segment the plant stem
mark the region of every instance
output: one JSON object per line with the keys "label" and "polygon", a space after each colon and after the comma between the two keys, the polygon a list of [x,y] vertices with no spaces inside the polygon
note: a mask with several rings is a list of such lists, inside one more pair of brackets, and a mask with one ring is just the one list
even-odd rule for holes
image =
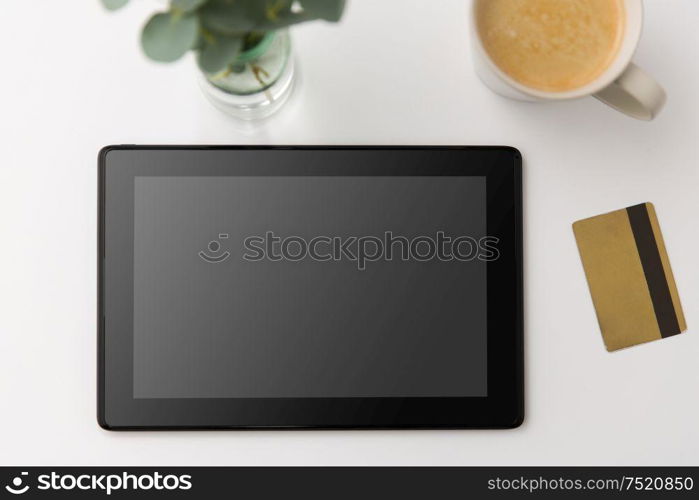
{"label": "plant stem", "polygon": [[[261,75],[263,75],[267,78],[269,78],[269,73],[265,69],[258,65],[250,62],[251,69],[256,79],[263,87],[267,87],[267,83],[262,79]],[[264,92],[270,102],[274,100],[268,87],[264,91]]]}

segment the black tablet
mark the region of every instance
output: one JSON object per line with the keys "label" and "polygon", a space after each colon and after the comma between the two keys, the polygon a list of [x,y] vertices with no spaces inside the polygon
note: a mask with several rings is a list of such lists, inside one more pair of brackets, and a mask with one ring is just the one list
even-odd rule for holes
{"label": "black tablet", "polygon": [[98,421],[106,429],[323,428],[506,428],[518,426],[523,418],[521,155],[508,147],[233,147],[111,146],[99,154],[99,244]]}

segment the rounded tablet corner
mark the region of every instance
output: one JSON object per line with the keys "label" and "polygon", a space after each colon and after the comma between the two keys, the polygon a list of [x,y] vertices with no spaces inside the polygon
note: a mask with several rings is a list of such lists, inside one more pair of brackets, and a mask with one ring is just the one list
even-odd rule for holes
{"label": "rounded tablet corner", "polygon": [[516,429],[522,426],[524,422],[525,418],[525,414],[523,410],[516,414],[513,421],[504,428],[509,429]]}
{"label": "rounded tablet corner", "polygon": [[101,159],[105,158],[109,152],[118,148],[118,146],[116,145],[108,145],[103,147],[99,150],[98,157]]}
{"label": "rounded tablet corner", "polygon": [[100,428],[106,431],[110,431],[110,432],[115,430],[115,428],[111,426],[104,420],[98,417],[97,421]]}
{"label": "rounded tablet corner", "polygon": [[110,145],[109,146],[105,146],[101,148],[98,154],[98,166],[101,172],[106,168],[106,161],[108,154],[112,151],[116,149],[116,146]]}
{"label": "rounded tablet corner", "polygon": [[107,421],[106,417],[103,412],[99,412],[97,416],[97,420],[98,424],[103,430],[112,432],[118,430],[118,427],[111,424]]}
{"label": "rounded tablet corner", "polygon": [[511,152],[517,159],[522,160],[523,156],[520,150],[517,148],[513,146],[505,146],[504,148]]}
{"label": "rounded tablet corner", "polygon": [[99,164],[103,164],[107,158],[108,154],[113,151],[123,150],[128,148],[130,146],[124,145],[117,145],[113,144],[102,147],[99,151],[98,156]]}
{"label": "rounded tablet corner", "polygon": [[520,150],[513,146],[501,146],[498,148],[510,154],[517,164],[516,167],[521,168],[523,161],[523,156]]}

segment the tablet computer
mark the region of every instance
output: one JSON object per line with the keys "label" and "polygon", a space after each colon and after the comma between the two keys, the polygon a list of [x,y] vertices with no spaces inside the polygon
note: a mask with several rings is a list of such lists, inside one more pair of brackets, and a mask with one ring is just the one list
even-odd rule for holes
{"label": "tablet computer", "polygon": [[509,147],[236,147],[110,146],[99,154],[99,215],[98,422],[106,429],[322,428],[506,428],[519,426],[523,418],[521,155]]}

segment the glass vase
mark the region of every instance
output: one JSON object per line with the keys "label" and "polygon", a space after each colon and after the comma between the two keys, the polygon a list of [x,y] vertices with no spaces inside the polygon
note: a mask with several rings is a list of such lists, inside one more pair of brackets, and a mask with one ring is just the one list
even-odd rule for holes
{"label": "glass vase", "polygon": [[285,104],[292,93],[295,81],[295,71],[291,48],[291,39],[287,29],[271,32],[267,32],[255,46],[241,53],[233,64],[223,71],[215,74],[200,72],[200,87],[212,104],[229,115],[244,120],[258,120],[266,118],[277,112]]}

